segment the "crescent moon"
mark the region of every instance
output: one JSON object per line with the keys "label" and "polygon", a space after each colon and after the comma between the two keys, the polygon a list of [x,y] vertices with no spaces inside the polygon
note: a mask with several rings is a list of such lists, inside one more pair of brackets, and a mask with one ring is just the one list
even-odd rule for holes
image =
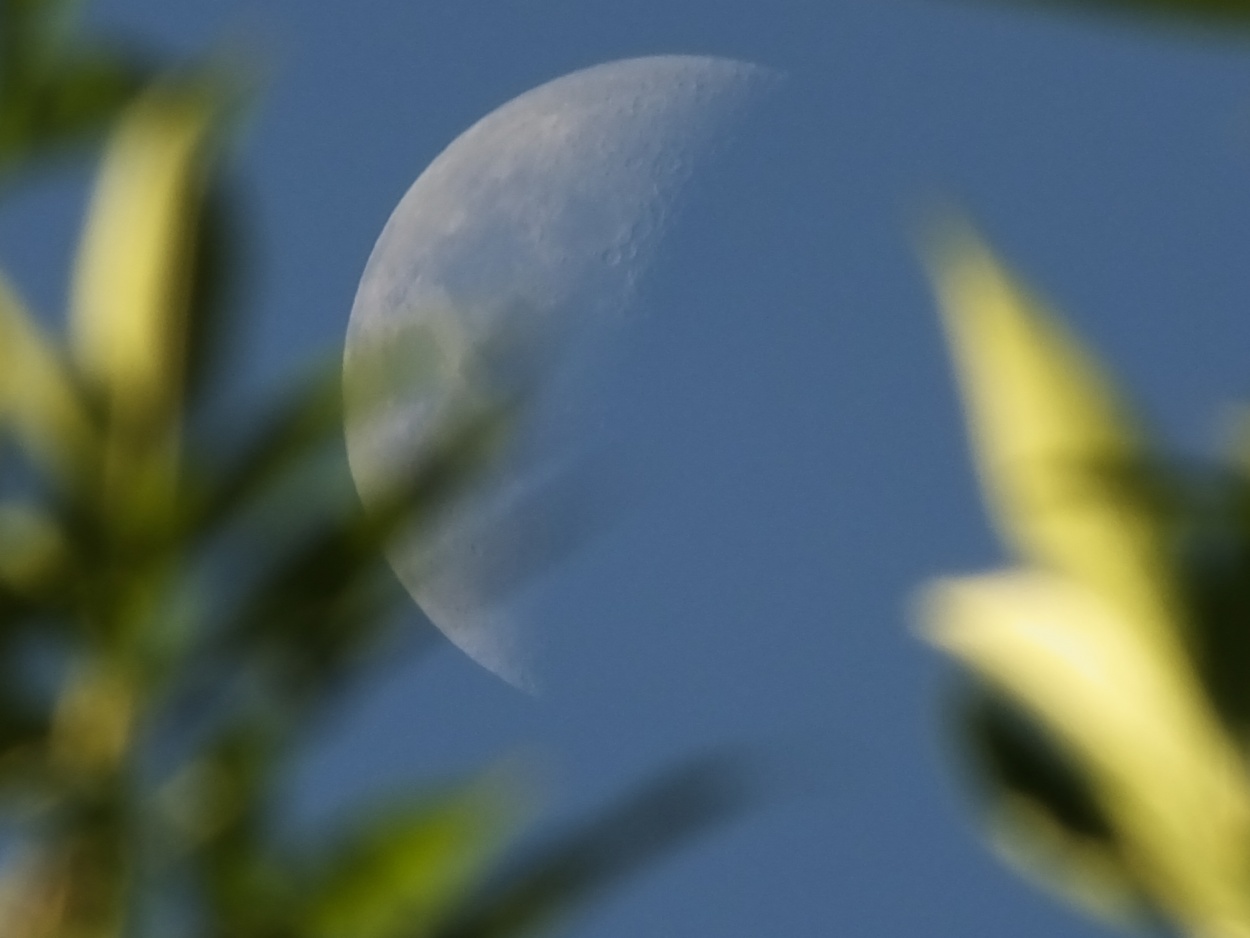
{"label": "crescent moon", "polygon": [[[747,63],[703,56],[656,56],[612,62],[572,73],[528,91],[486,116],[450,144],[417,179],[387,221],[366,266],[352,309],[344,353],[347,449],[352,476],[366,506],[378,498],[414,453],[429,445],[458,401],[477,388],[521,380],[552,367],[552,350],[570,348],[576,337],[601,332],[628,303],[671,216],[674,202],[699,160],[723,134],[729,122],[771,84],[773,72]],[[535,643],[490,583],[523,563],[534,518],[525,508],[558,471],[567,448],[547,437],[540,446],[521,444],[466,501],[449,510],[432,532],[398,541],[387,558],[402,583],[433,624],[474,660],[517,687],[533,691],[538,685]],[[404,374],[402,391],[387,391],[360,405],[376,382],[380,361]]]}

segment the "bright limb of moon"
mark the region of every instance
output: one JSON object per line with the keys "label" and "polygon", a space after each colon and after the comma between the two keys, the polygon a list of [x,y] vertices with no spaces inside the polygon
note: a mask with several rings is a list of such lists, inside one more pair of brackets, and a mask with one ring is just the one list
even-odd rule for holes
{"label": "bright limb of moon", "polygon": [[[344,358],[347,444],[351,473],[367,506],[430,444],[457,403],[481,390],[535,377],[580,335],[599,333],[626,306],[696,161],[724,136],[728,123],[771,83],[772,73],[747,63],[701,56],[655,56],[613,62],[568,74],[514,98],[463,133],[421,174],[392,213],[368,261],[351,313]],[[535,641],[492,586],[525,563],[535,520],[529,508],[557,473],[571,442],[549,434],[522,442],[465,501],[451,508],[432,531],[401,541],[387,553],[396,574],[430,620],[454,643],[479,663],[520,688],[535,688]],[[405,380],[375,395],[361,391],[397,367]]]}

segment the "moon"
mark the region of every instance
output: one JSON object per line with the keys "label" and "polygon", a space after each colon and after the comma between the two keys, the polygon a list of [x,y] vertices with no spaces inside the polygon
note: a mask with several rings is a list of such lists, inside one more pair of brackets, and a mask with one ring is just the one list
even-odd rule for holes
{"label": "moon", "polygon": [[[388,220],[367,262],[351,312],[344,352],[345,429],[350,472],[365,506],[375,503],[474,397],[538,383],[558,388],[550,377],[614,334],[694,169],[776,77],[768,69],[724,58],[671,55],[620,60],[570,73],[522,94],[481,119],[450,144],[416,179]],[[540,688],[540,642],[500,585],[517,582],[542,542],[558,501],[547,497],[575,458],[577,402],[541,395],[515,443],[471,493],[441,514],[432,528],[396,541],[387,556],[397,576],[431,622],[475,661],[520,689]]]}

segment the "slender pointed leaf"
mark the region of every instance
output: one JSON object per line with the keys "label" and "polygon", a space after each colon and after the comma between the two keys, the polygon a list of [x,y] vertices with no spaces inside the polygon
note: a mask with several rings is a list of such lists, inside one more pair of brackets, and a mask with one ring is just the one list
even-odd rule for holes
{"label": "slender pointed leaf", "polygon": [[934,277],[965,406],[973,452],[990,512],[1005,540],[1027,560],[1078,579],[1120,604],[1134,622],[1169,654],[1180,654],[1178,599],[1171,569],[1166,497],[1147,442],[1103,369],[1054,316],[1015,282],[971,235],[961,232],[943,242],[935,253]]}
{"label": "slender pointed leaf", "polygon": [[127,111],[109,144],[97,184],[76,266],[71,311],[71,344],[79,364],[105,401],[110,428],[106,470],[106,499],[124,504],[140,498],[150,503],[149,510],[164,511],[176,467],[177,431],[183,388],[186,333],[194,244],[206,181],[206,150],[217,104],[208,88],[162,86],[149,91]]}

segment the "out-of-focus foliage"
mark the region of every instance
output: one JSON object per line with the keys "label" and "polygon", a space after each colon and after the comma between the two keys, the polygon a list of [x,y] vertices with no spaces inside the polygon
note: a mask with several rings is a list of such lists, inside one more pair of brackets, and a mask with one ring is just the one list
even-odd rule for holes
{"label": "out-of-focus foliage", "polygon": [[1207,27],[1234,27],[1243,28],[1250,24],[1250,3],[1245,0],[1014,0],[1014,2],[1047,3],[1063,7],[1080,8],[1119,14],[1130,14],[1160,21],[1172,21]]}
{"label": "out-of-focus foliage", "polygon": [[487,467],[507,434],[518,402],[477,392],[407,465],[369,513],[360,510],[346,473],[338,376],[318,370],[274,401],[212,420],[191,411],[205,397],[225,400],[201,344],[218,329],[225,275],[222,217],[230,207],[221,179],[236,91],[212,68],[146,71],[115,49],[77,35],[72,2],[5,0],[0,3],[0,178],[42,164],[68,149],[103,144],[99,169],[75,264],[65,339],[49,334],[7,277],[0,273],[0,934],[5,938],[406,938],[528,934],[645,860],[735,809],[741,801],[721,766],[705,764],[660,780],[652,790],[518,863],[504,866],[525,815],[514,777],[501,769],[367,805],[324,836],[287,830],[278,813],[294,756],[344,689],[365,679],[408,629],[394,615],[408,603],[381,557],[395,536],[415,537]]}
{"label": "out-of-focus foliage", "polygon": [[80,3],[75,0],[0,0],[0,183],[7,184],[16,171],[28,169],[82,146],[101,131],[140,89],[151,71],[142,54],[119,43],[81,35],[77,23]]}
{"label": "out-of-focus foliage", "polygon": [[1077,14],[1089,14],[1130,22],[1134,20],[1160,27],[1176,27],[1210,33],[1219,31],[1238,34],[1250,27],[1250,0],[999,0],[1000,3],[1031,9],[1055,9]]}
{"label": "out-of-focus foliage", "polygon": [[1247,771],[1247,644],[1250,640],[1250,480],[1243,460],[1198,467],[1165,458],[1095,358],[968,233],[960,230],[939,243],[932,269],[963,397],[975,461],[990,514],[1019,562],[1013,569],[937,583],[924,603],[925,636],[966,668],[959,718],[974,783],[994,840],[1006,856],[1087,907],[1121,922],[1143,924],[1165,918],[1187,934],[1209,938],[1250,937],[1250,775]]}

